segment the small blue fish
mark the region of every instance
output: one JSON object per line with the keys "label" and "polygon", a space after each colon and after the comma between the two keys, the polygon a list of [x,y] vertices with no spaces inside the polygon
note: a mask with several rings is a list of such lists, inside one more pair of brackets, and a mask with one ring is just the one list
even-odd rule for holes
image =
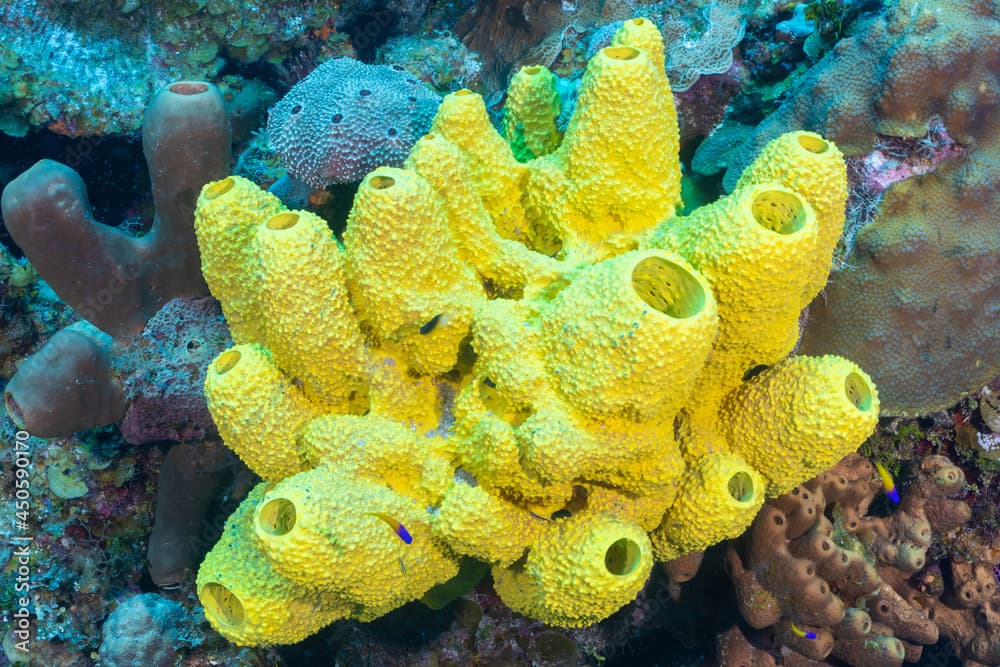
{"label": "small blue fish", "polygon": [[413,540],[412,536],[406,528],[397,520],[385,513],[381,512],[377,512],[373,513],[368,513],[368,515],[377,517],[389,525],[401,540],[407,544],[411,544]]}
{"label": "small blue fish", "polygon": [[805,631],[800,628],[792,621],[790,623],[790,627],[793,633],[798,636],[806,639],[815,640],[817,637],[817,633],[810,631]]}
{"label": "small blue fish", "polygon": [[444,313],[439,313],[433,317],[419,328],[419,333],[422,335],[426,335],[432,332],[439,326],[444,326],[450,321],[451,317]]}
{"label": "small blue fish", "polygon": [[892,476],[886,468],[879,462],[875,462],[874,465],[879,476],[884,486],[887,497],[895,504],[899,504],[900,500],[898,489],[896,487]]}
{"label": "small blue fish", "polygon": [[433,317],[427,322],[420,327],[419,332],[422,336],[430,333],[437,325],[441,317],[440,313]]}

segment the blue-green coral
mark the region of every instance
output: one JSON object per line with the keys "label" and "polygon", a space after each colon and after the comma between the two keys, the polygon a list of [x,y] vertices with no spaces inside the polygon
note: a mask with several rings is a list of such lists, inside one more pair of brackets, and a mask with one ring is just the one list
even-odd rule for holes
{"label": "blue-green coral", "polygon": [[308,3],[292,0],[281,2],[222,0],[119,0],[111,10],[105,2],[61,2],[57,0],[9,0],[0,4],[0,131],[20,137],[33,126],[46,126],[57,132],[73,136],[125,132],[138,129],[146,103],[153,93],[168,82],[184,79],[213,79],[223,65],[222,55],[248,63],[262,58],[279,62],[309,28],[318,28],[337,15],[337,3]]}

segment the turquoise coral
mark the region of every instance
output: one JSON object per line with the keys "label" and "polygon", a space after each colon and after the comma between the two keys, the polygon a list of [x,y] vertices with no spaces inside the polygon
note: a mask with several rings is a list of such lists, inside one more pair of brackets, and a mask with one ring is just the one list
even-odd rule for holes
{"label": "turquoise coral", "polygon": [[222,50],[228,57],[247,64],[261,59],[279,63],[309,28],[319,28],[337,15],[337,3],[308,4],[292,0],[273,2],[222,0],[152,0],[148,2],[101,3],[88,1],[67,3],[44,0],[8,0],[0,4],[0,132],[22,137],[32,127],[44,126],[55,132],[72,136],[99,135],[138,130],[145,104],[154,92],[169,82],[185,79],[215,80],[223,65]]}
{"label": "turquoise coral", "polygon": [[[304,211],[290,211],[244,178],[230,177],[204,187],[195,218],[207,284],[223,305],[236,345],[212,362],[205,392],[224,441],[265,479],[232,518],[199,570],[197,586],[210,623],[234,642],[251,645],[296,642],[337,618],[374,619],[457,575],[462,556],[490,564],[498,593],[510,608],[552,624],[576,627],[596,622],[635,598],[656,560],[670,560],[743,532],[767,495],[782,494],[856,448],[876,424],[878,395],[862,369],[840,357],[790,358],[801,310],[829,269],[828,239],[843,221],[844,166],[837,148],[816,135],[794,134],[764,154],[735,194],[681,219],[677,126],[657,28],[635,18],[591,61],[575,113],[561,143],[545,156],[520,163],[489,124],[482,98],[466,90],[445,97],[428,135],[419,140],[402,168],[376,168],[360,185],[341,246],[321,220]],[[807,167],[777,175],[788,163]]]}

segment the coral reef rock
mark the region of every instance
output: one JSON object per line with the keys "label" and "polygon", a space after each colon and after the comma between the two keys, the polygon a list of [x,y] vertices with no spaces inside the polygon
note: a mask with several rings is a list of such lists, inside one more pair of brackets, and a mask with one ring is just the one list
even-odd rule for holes
{"label": "coral reef rock", "polygon": [[905,0],[894,4],[844,40],[797,83],[780,109],[763,122],[739,151],[725,178],[730,188],[760,147],[787,129],[808,129],[831,139],[849,156],[862,156],[894,138],[911,138],[916,149],[933,153],[935,139],[946,135],[931,131],[937,123],[959,146],[952,157],[936,165],[933,171],[892,184],[885,193],[870,225],[848,231],[854,246],[822,295],[811,307],[800,350],[808,354],[840,353],[867,368],[880,389],[884,414],[919,415],[946,408],[1000,374],[1000,334],[996,325],[1000,304],[1000,235],[996,231],[995,212],[1000,209],[1000,126],[994,120],[1000,92],[1000,7],[980,0],[951,0],[935,3]]}

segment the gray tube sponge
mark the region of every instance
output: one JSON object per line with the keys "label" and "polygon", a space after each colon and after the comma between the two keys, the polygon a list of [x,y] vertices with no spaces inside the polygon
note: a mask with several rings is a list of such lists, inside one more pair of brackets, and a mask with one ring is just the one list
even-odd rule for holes
{"label": "gray tube sponge", "polygon": [[79,322],[56,333],[40,351],[26,359],[5,389],[4,400],[8,412],[15,424],[37,437],[60,436],[97,425],[110,424],[122,418],[126,407],[123,389],[112,374],[109,353],[112,341],[110,337],[85,322]]}
{"label": "gray tube sponge", "polygon": [[144,118],[143,146],[152,186],[156,215],[149,233],[138,239],[94,219],[84,183],[75,170],[52,160],[41,160],[7,185],[0,201],[7,229],[35,268],[60,297],[89,322],[118,338],[135,333],[171,298],[209,294],[200,271],[200,259],[193,229],[193,213],[197,195],[203,184],[226,176],[230,159],[230,132],[220,92],[212,85],[200,82],[177,82],[164,87],[151,101]]}

